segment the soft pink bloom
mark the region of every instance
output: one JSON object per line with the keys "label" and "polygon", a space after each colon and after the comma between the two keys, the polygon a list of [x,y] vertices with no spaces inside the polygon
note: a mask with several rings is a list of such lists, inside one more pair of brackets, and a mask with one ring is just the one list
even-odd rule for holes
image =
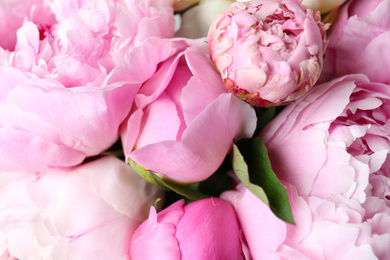
{"label": "soft pink bloom", "polygon": [[220,165],[231,148],[233,140],[252,136],[256,126],[256,117],[253,109],[247,104],[232,95],[227,93],[218,74],[213,68],[208,58],[207,45],[203,39],[193,41],[173,40],[172,43],[181,46],[175,55],[161,63],[153,76],[145,82],[136,96],[133,111],[127,122],[123,127],[122,137],[124,149],[126,156],[142,166],[167,178],[182,182],[196,182],[208,178]]}
{"label": "soft pink bloom", "polygon": [[288,256],[292,254],[303,254],[309,259],[386,259],[390,257],[389,243],[390,239],[390,229],[388,224],[390,220],[390,113],[390,86],[382,83],[373,83],[363,74],[342,77],[315,87],[310,93],[297,102],[286,107],[263,131],[261,135],[267,147],[273,169],[277,175],[288,188],[294,218],[297,222],[296,226],[287,225],[286,239],[277,254],[283,259],[306,259],[301,257],[293,258]]}
{"label": "soft pink bloom", "polygon": [[[110,1],[101,0],[97,1],[47,1],[31,5],[23,24],[15,33],[17,40],[12,47],[8,41],[0,51],[0,159],[0,169],[4,171],[40,171],[55,167],[68,167],[81,163],[86,157],[96,155],[110,147],[119,137],[118,128],[130,111],[136,93],[143,82],[152,76],[158,63],[170,56],[170,48],[161,49],[161,44],[168,47],[169,43],[157,43],[157,37],[172,37],[174,30],[173,12],[170,0],[162,1]],[[1,4],[0,10],[17,3]],[[0,25],[6,20],[1,18]]]}
{"label": "soft pink bloom", "polygon": [[390,74],[386,68],[390,68],[390,50],[389,46],[390,32],[390,18],[389,14],[390,6],[390,0],[357,0],[347,2],[345,6],[339,11],[337,19],[332,28],[329,38],[329,47],[327,50],[327,55],[324,61],[324,73],[321,77],[321,81],[329,80],[330,78],[354,73],[362,73],[368,76],[371,81],[380,82],[390,84]]}
{"label": "soft pink bloom", "polygon": [[201,260],[218,259],[243,259],[242,251],[239,236],[239,225],[233,207],[227,202],[218,198],[210,198],[197,201],[184,206],[184,201],[182,200],[175,203],[157,214],[154,208],[151,208],[149,218],[135,232],[131,240],[130,252],[131,258],[135,260],[162,259],[173,260],[178,259],[197,259]]}
{"label": "soft pink bloom", "polygon": [[162,196],[161,192],[158,187],[147,182],[122,161],[114,157],[105,157],[83,165],[72,171],[67,172],[23,173],[0,173],[0,259],[7,259],[11,256],[21,260],[28,259],[129,259],[129,249],[131,236],[141,222],[146,219],[150,207],[158,197]]}
{"label": "soft pink bloom", "polygon": [[254,105],[264,107],[292,102],[302,96],[312,87],[319,77],[322,68],[324,51],[326,46],[326,36],[325,31],[327,26],[322,23],[320,13],[306,8],[300,4],[290,1],[255,0],[246,2],[238,2],[233,4],[216,18],[210,28],[208,39],[211,59],[220,73],[228,91]]}

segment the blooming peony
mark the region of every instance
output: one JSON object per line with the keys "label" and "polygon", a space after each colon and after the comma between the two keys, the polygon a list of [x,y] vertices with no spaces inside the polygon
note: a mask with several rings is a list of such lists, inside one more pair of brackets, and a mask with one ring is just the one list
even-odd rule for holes
{"label": "blooming peony", "polygon": [[137,260],[140,259],[144,260],[165,259],[230,259],[234,260],[243,259],[240,241],[239,240],[239,226],[232,206],[227,202],[218,198],[210,198],[197,201],[184,206],[184,200],[176,202],[157,214],[152,206],[149,217],[135,232],[131,241],[130,251],[131,259]]}
{"label": "blooming peony", "polygon": [[246,103],[227,93],[217,72],[214,71],[207,55],[207,44],[201,39],[194,41],[173,40],[172,43],[183,46],[175,55],[161,63],[154,76],[144,83],[135,99],[135,106],[130,117],[123,126],[122,137],[123,145],[126,156],[145,168],[172,180],[189,183],[201,181],[207,178],[217,170],[232,146],[233,139],[237,140],[244,137],[251,137],[256,127],[256,117],[253,109]]}
{"label": "blooming peony", "polygon": [[[389,177],[390,161],[390,85],[370,82],[366,76],[358,74],[338,78],[330,82],[319,85],[297,103],[287,106],[261,133],[267,147],[273,169],[277,175],[289,189],[294,219],[298,221],[296,226],[287,224],[287,233],[284,245],[277,254],[284,255],[283,259],[292,254],[303,254],[309,259],[390,259],[390,251],[388,245],[390,241],[390,181]],[[300,256],[294,259],[305,259]]]}
{"label": "blooming peony", "polygon": [[[155,66],[169,54],[169,50],[163,53],[156,49],[155,37],[173,37],[174,21],[170,0],[162,1],[110,1],[100,0],[96,1],[44,1],[34,5],[28,1],[30,9],[22,25],[17,31],[10,27],[10,42],[2,38],[0,45],[0,77],[1,81],[0,96],[0,169],[4,171],[41,171],[56,167],[69,167],[81,163],[86,157],[96,155],[110,147],[118,138],[118,128],[129,112],[135,95],[142,83],[153,74]],[[8,5],[20,4],[18,0],[0,6],[0,10],[8,10]],[[1,19],[0,28],[9,22],[5,19]],[[11,37],[14,32],[16,37],[15,44]]]}
{"label": "blooming peony", "polygon": [[322,23],[319,11],[312,11],[297,3],[287,1],[283,2],[268,0],[256,0],[245,2],[238,2],[233,4],[226,10],[215,18],[208,35],[208,40],[211,58],[215,66],[221,75],[227,90],[244,100],[256,106],[264,107],[292,102],[302,96],[312,87],[319,77],[322,68],[324,51],[326,46],[326,38],[325,31],[327,26]]}
{"label": "blooming peony", "polygon": [[127,165],[115,157],[104,157],[95,161],[88,163],[68,172],[32,173],[0,173],[0,259],[45,259],[128,259],[130,240],[133,233],[141,222],[146,218],[150,207],[158,197],[162,196],[161,191],[155,186],[145,181]]}
{"label": "blooming peony", "polygon": [[335,77],[355,73],[363,73],[369,77],[371,81],[380,82],[390,84],[390,74],[386,68],[390,68],[390,50],[389,46],[390,32],[390,18],[389,14],[390,6],[390,0],[361,0],[357,1],[348,1],[340,11],[329,36],[329,46],[327,50],[327,55],[324,61],[324,73],[321,77],[321,81],[325,81]]}

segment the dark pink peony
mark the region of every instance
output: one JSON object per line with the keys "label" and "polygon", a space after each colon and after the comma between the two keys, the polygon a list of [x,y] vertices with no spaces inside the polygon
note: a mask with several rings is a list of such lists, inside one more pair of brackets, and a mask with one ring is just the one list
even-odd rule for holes
{"label": "dark pink peony", "polygon": [[242,251],[239,236],[239,225],[233,207],[227,202],[218,198],[208,198],[185,205],[183,200],[176,202],[157,214],[153,206],[150,211],[149,219],[142,223],[135,232],[131,240],[130,253],[131,259],[136,260],[144,260],[165,259],[169,260],[190,259],[227,259],[238,260],[243,259]]}

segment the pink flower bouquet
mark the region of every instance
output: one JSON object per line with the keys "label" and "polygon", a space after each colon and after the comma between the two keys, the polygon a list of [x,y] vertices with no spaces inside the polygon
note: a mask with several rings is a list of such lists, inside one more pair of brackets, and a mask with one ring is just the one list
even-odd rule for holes
{"label": "pink flower bouquet", "polygon": [[0,260],[71,259],[121,260],[166,259],[234,260],[281,259],[306,260],[329,259],[390,259],[390,79],[389,0],[236,0],[26,0],[0,1]]}

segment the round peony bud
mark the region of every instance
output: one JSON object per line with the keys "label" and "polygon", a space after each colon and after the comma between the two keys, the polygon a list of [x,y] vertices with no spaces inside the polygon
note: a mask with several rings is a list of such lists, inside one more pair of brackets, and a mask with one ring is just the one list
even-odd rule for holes
{"label": "round peony bud", "polygon": [[281,2],[269,0],[256,0],[247,2],[236,2],[222,13],[216,17],[208,32],[208,41],[211,59],[221,75],[227,90],[242,99],[256,106],[265,107],[285,104],[294,101],[310,90],[317,80],[322,69],[324,52],[327,44],[325,32],[328,26],[322,23],[319,11],[314,11],[294,2]]}

